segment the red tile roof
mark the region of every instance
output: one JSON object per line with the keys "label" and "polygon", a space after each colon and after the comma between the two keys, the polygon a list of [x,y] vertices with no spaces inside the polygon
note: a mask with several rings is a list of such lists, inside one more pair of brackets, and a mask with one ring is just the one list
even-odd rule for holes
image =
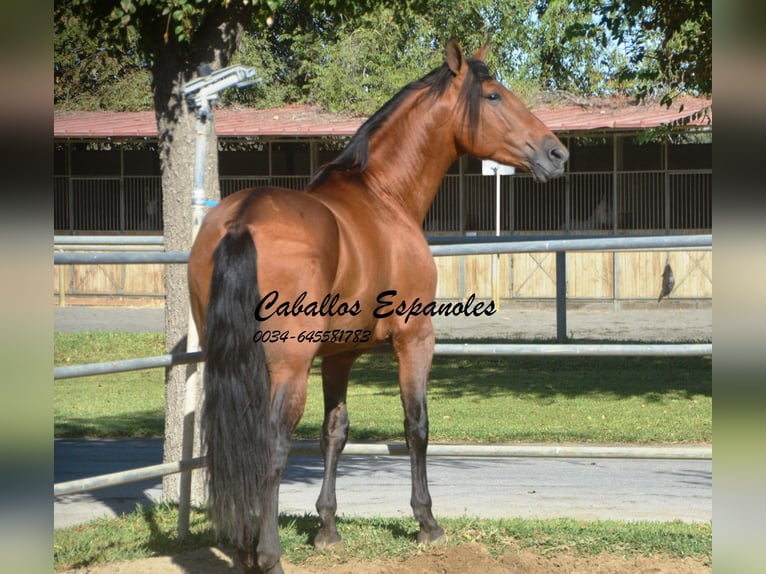
{"label": "red tile roof", "polygon": [[581,105],[535,110],[535,112],[550,130],[557,131],[619,130],[637,130],[661,126],[709,108],[706,115],[691,121],[688,125],[697,126],[712,126],[712,99],[684,97],[676,99],[670,108],[659,104],[645,104],[637,105],[619,100],[592,101],[593,105]]}
{"label": "red tile roof", "polygon": [[[534,110],[535,114],[553,131],[636,130],[660,126],[701,110],[712,105],[712,99],[686,97],[675,101],[670,110],[658,104],[633,105],[621,100],[589,100],[587,105],[570,105],[563,107],[541,107]],[[308,105],[293,105],[282,108],[262,110],[252,109],[223,109],[215,111],[215,125],[217,134],[222,137],[263,136],[275,137],[318,136],[348,136],[354,134],[365,118],[330,114]],[[77,112],[54,111],[54,137],[91,138],[114,137],[157,137],[157,128],[154,112],[115,112],[111,111]],[[691,122],[691,125],[712,126],[712,107],[707,116]],[[683,103],[683,111],[678,110]]]}

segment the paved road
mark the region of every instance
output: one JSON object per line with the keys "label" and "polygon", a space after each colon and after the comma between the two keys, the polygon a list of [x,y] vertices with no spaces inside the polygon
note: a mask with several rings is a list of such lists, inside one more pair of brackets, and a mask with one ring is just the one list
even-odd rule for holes
{"label": "paved road", "polygon": [[[477,458],[431,457],[429,461],[429,478],[436,516],[448,517],[468,515],[489,518],[511,517],[540,518],[568,517],[586,520],[597,519],[705,522],[712,520],[712,461],[691,460]],[[409,499],[410,494],[409,459],[398,456],[367,457],[346,455],[341,458],[338,482],[339,512],[350,516],[410,516]],[[162,439],[138,440],[55,440],[55,483],[159,463],[162,459]],[[161,481],[157,479],[58,498],[54,504],[54,528],[78,524],[99,516],[113,516],[161,500]],[[280,510],[287,513],[315,513],[314,506],[321,485],[322,461],[320,456],[294,455],[291,460],[281,487]]]}

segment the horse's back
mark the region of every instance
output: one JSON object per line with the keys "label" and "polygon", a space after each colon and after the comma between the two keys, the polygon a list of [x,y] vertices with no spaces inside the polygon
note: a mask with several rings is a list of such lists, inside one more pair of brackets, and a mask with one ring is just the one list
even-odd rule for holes
{"label": "horse's back", "polygon": [[315,192],[318,199],[332,211],[338,227],[340,252],[335,287],[336,292],[343,292],[349,301],[358,302],[362,311],[354,322],[354,327],[372,332],[372,340],[378,344],[389,340],[396,332],[431,330],[430,320],[422,316],[405,322],[400,315],[390,312],[393,308],[390,302],[411,304],[417,300],[422,304],[434,299],[436,288],[436,266],[419,222],[410,217],[406,217],[395,207],[351,181],[338,177],[328,179],[327,183]]}
{"label": "horse's back", "polygon": [[[247,226],[256,248],[259,293],[264,303],[256,309],[260,332],[287,337],[279,345],[280,352],[270,357],[293,355],[291,347],[300,355],[315,353],[324,355],[381,344],[396,332],[430,329],[430,322],[423,316],[406,321],[397,313],[387,313],[400,304],[425,303],[434,299],[436,282],[435,264],[418,223],[400,217],[376,198],[367,196],[351,182],[331,178],[319,190],[309,193],[277,188],[263,188],[240,191],[226,198],[206,216],[190,255],[189,279],[193,312],[200,334],[204,328],[204,316],[208,303],[214,251],[221,238],[235,221]],[[302,336],[310,333],[312,338],[325,343],[316,348]],[[345,338],[352,331],[347,344],[337,342],[336,332]],[[374,311],[382,305],[384,318],[377,316]],[[302,338],[301,345],[293,337]]]}

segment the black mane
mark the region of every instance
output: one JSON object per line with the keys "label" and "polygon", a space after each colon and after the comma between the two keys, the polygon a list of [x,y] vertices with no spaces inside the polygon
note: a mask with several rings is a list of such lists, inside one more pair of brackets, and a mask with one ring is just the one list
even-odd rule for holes
{"label": "black mane", "polygon": [[[309,188],[320,185],[333,171],[360,173],[364,171],[367,165],[369,156],[369,139],[412,92],[427,88],[426,97],[437,98],[443,95],[453,78],[453,74],[446,62],[422,78],[409,84],[402,89],[361,125],[346,147],[337,158],[321,167],[309,182]],[[479,105],[482,95],[482,82],[490,77],[486,64],[480,60],[471,59],[467,60],[470,72],[461,90],[460,100],[463,104],[465,116],[473,133],[478,123]]]}

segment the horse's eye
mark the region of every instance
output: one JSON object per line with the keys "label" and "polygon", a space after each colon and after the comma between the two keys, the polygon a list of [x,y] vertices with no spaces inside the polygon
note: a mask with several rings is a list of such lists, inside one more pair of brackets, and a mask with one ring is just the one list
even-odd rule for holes
{"label": "horse's eye", "polygon": [[499,101],[501,98],[500,94],[496,92],[492,92],[487,95],[487,99],[492,102]]}

